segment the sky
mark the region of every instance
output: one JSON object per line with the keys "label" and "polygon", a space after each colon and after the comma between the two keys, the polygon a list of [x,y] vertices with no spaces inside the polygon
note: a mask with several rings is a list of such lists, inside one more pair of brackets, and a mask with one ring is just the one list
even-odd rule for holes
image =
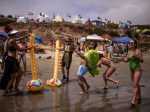
{"label": "sky", "polygon": [[92,20],[97,19],[97,17],[99,17],[103,19],[107,18],[108,19],[120,21],[125,22],[128,20],[132,21],[132,24],[150,24],[150,12],[149,14],[150,8],[150,0],[0,0],[0,14],[9,15],[17,15],[28,16],[29,18],[28,13],[29,11],[34,13],[35,14],[31,17],[30,15],[30,18],[36,18],[39,14],[41,12],[47,14],[51,19],[54,13],[57,15],[58,14],[63,17],[66,18],[67,13],[69,13],[72,17],[72,19],[80,14],[85,20],[89,18]]}

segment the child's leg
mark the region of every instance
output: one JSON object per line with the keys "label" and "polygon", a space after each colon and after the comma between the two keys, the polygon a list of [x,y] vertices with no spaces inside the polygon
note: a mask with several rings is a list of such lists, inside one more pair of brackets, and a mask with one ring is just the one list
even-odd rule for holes
{"label": "child's leg", "polygon": [[78,75],[76,79],[82,91],[83,92],[78,93],[81,95],[85,94],[86,93],[84,85],[81,77],[79,76]]}
{"label": "child's leg", "polygon": [[104,89],[108,89],[107,79],[106,78],[106,74],[109,68],[108,69],[107,68],[103,74],[104,85]]}
{"label": "child's leg", "polygon": [[83,77],[81,78],[84,84],[86,85],[87,89],[87,91],[90,87],[85,78]]}
{"label": "child's leg", "polygon": [[107,80],[116,84],[116,85],[118,89],[119,83],[119,81],[117,81],[109,77],[115,72],[116,68],[117,67],[110,67],[106,73],[106,78],[105,76],[106,80]]}
{"label": "child's leg", "polygon": [[23,66],[24,68],[23,72],[24,70],[24,75],[26,75],[26,57],[25,54],[22,58]]}

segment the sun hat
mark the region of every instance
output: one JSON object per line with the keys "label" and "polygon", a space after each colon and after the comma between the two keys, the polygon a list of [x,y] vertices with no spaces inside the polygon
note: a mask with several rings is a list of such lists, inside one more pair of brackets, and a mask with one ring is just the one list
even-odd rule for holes
{"label": "sun hat", "polygon": [[7,33],[10,35],[11,35],[15,34],[19,32],[18,30],[12,30]]}

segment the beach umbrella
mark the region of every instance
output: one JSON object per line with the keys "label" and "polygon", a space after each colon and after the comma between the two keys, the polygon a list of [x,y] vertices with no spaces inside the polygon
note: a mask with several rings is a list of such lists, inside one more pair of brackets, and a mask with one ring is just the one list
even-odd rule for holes
{"label": "beach umbrella", "polygon": [[41,37],[37,36],[35,36],[35,42],[41,44],[43,44],[43,41]]}
{"label": "beach umbrella", "polygon": [[81,42],[89,40],[92,41],[105,41],[105,39],[100,36],[99,36],[95,34],[93,35],[89,35],[85,37],[82,37],[80,40]]}
{"label": "beach umbrella", "polygon": [[1,42],[5,42],[7,39],[7,33],[5,32],[0,32],[0,40]]}

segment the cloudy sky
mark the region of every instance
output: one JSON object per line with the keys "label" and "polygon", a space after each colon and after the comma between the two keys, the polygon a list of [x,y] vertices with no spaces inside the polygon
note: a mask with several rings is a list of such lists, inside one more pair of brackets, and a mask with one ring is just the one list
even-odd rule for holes
{"label": "cloudy sky", "polygon": [[27,16],[29,11],[33,12],[35,18],[41,12],[45,13],[46,14],[50,17],[52,18],[53,14],[53,13],[58,14],[66,18],[66,14],[68,13],[73,17],[78,16],[76,15],[81,14],[83,18],[88,19],[86,18],[94,19],[95,17],[95,20],[98,16],[102,18],[106,18],[114,20],[119,20],[125,22],[128,20],[131,20],[133,24],[150,24],[150,12],[149,14],[150,8],[150,0],[0,0],[0,14],[9,15],[7,14],[16,15],[20,15]]}

